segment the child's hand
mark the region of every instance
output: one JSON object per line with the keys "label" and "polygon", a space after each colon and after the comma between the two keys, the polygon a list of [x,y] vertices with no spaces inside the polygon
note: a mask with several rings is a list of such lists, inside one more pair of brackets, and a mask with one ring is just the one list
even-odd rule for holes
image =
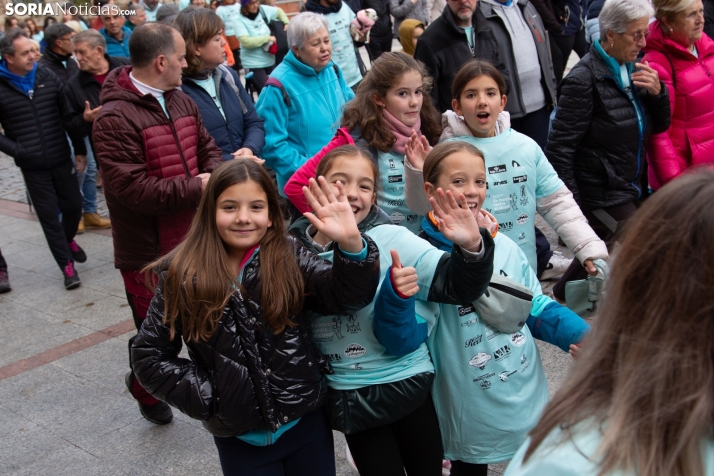
{"label": "child's hand", "polygon": [[392,265],[391,278],[393,286],[398,295],[403,298],[408,298],[413,296],[419,291],[419,287],[417,283],[418,278],[415,267],[403,267],[400,261],[398,254],[396,250],[391,250]]}
{"label": "child's hand", "polygon": [[442,188],[438,188],[436,192],[436,197],[430,197],[429,200],[433,210],[439,219],[438,229],[444,236],[455,244],[470,252],[477,252],[481,250],[481,236],[477,222],[471,211],[468,207],[466,198],[463,194],[459,194],[459,202],[463,205],[460,207],[449,189],[445,194]]}
{"label": "child's hand", "polygon": [[576,344],[571,344],[569,348],[569,354],[576,360],[579,358],[581,351],[580,345]]}
{"label": "child's hand", "polygon": [[304,213],[313,226],[326,237],[335,242],[345,251],[351,253],[358,253],[362,251],[363,244],[352,209],[348,202],[341,183],[337,182],[338,194],[335,198],[332,188],[322,176],[318,178],[319,184],[312,177],[309,181],[309,187],[303,187],[303,194],[314,213]]}
{"label": "child's hand", "polygon": [[427,140],[423,134],[420,139],[419,137],[413,129],[412,133],[405,146],[405,154],[408,161],[412,167],[418,170],[423,170],[423,165],[428,154],[432,149]]}

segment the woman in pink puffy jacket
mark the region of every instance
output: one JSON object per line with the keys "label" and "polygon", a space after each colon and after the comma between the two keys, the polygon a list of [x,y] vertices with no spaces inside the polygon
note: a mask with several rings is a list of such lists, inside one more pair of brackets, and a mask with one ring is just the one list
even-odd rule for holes
{"label": "woman in pink puffy jacket", "polygon": [[714,41],[703,33],[704,20],[702,0],[654,0],[656,21],[651,23],[645,53],[644,61],[657,71],[660,79],[668,86],[672,118],[670,130],[650,136],[647,157],[650,168],[649,172],[650,186],[654,191],[693,166],[708,163],[714,164]]}

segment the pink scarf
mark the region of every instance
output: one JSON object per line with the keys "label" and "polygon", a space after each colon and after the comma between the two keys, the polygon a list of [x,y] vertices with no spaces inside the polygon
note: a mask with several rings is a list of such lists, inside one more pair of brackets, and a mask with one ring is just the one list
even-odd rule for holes
{"label": "pink scarf", "polygon": [[400,154],[405,154],[405,146],[410,137],[411,137],[412,131],[416,131],[418,137],[420,138],[422,134],[420,129],[421,127],[421,120],[419,116],[415,125],[410,127],[409,127],[389,113],[386,109],[381,110],[384,118],[389,126],[390,130],[396,138],[396,140],[392,147],[393,150]]}

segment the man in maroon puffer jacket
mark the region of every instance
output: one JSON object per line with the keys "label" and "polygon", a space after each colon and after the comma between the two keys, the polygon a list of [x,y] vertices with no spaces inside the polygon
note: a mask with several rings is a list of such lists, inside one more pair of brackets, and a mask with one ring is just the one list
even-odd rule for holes
{"label": "man in maroon puffer jacket", "polygon": [[[141,326],[153,295],[140,272],[143,267],[171,250],[181,242],[187,232],[211,171],[222,162],[222,153],[204,127],[197,106],[187,95],[180,91],[182,67],[185,67],[185,42],[177,31],[163,24],[153,23],[135,28],[129,43],[132,65],[112,70],[106,78],[100,96],[102,108],[94,123],[92,137],[112,223],[115,265],[121,272],[137,329]],[[163,424],[171,422],[172,414],[169,405],[154,398],[140,386],[131,371],[126,376],[126,384],[138,403],[143,416],[154,423]]]}

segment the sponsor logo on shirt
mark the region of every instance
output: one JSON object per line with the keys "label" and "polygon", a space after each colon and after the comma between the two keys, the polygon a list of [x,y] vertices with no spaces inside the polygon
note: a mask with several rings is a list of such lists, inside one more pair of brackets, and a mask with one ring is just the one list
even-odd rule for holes
{"label": "sponsor logo on shirt", "polygon": [[518,183],[522,183],[527,181],[527,175],[523,175],[519,176],[514,176],[512,180],[514,184]]}
{"label": "sponsor logo on shirt", "polygon": [[390,216],[391,221],[396,225],[397,225],[402,222],[405,218],[406,217],[402,214],[398,212],[393,212]]}
{"label": "sponsor logo on shirt", "polygon": [[521,168],[521,166],[517,161],[513,160],[512,163],[512,167],[518,169],[516,168]]}
{"label": "sponsor logo on shirt", "polygon": [[499,229],[505,232],[511,231],[513,228],[513,222],[509,221],[507,222],[505,222],[499,223]]}
{"label": "sponsor logo on shirt", "polygon": [[479,385],[484,390],[486,390],[490,388],[491,386],[491,382],[487,380],[482,380]]}
{"label": "sponsor logo on shirt", "polygon": [[459,306],[458,308],[458,312],[460,316],[462,316],[475,312],[475,310],[473,306]]}
{"label": "sponsor logo on shirt", "polygon": [[486,337],[489,341],[501,334],[499,331],[494,328],[490,326],[486,326]]}
{"label": "sponsor logo on shirt", "polygon": [[325,354],[328,359],[330,363],[341,362],[342,360],[342,356],[338,354],[334,353],[329,353],[331,354]]}
{"label": "sponsor logo on shirt", "polygon": [[390,158],[389,161],[389,165],[391,169],[396,169],[396,166],[393,160],[393,159]]}
{"label": "sponsor logo on shirt", "polygon": [[469,365],[473,366],[481,370],[485,367],[492,358],[490,354],[485,352],[481,352],[470,358]]}
{"label": "sponsor logo on shirt", "polygon": [[526,339],[525,335],[519,332],[518,332],[511,334],[511,342],[514,346],[519,347],[524,345],[526,341]]}
{"label": "sponsor logo on shirt", "polygon": [[526,236],[524,232],[523,232],[518,236],[518,240],[520,241],[524,241],[526,240]]}
{"label": "sponsor logo on shirt", "polygon": [[507,372],[509,371],[504,371],[500,373],[499,378],[502,382],[507,382],[510,376],[517,372],[517,370],[513,370],[515,371]]}
{"label": "sponsor logo on shirt", "polygon": [[396,175],[392,176],[388,176],[388,182],[391,183],[396,183],[403,182],[403,176],[401,175]]}
{"label": "sponsor logo on shirt", "polygon": [[470,327],[477,324],[479,321],[479,319],[477,318],[473,318],[461,323],[461,327]]}
{"label": "sponsor logo on shirt", "polygon": [[464,347],[466,348],[475,346],[481,343],[483,335],[479,335],[475,337],[473,337],[465,341],[465,343]]}
{"label": "sponsor logo on shirt", "polygon": [[363,370],[363,367],[358,363],[357,363],[351,366],[350,365],[350,369],[355,370]]}
{"label": "sponsor logo on shirt", "polygon": [[491,387],[491,383],[488,379],[496,375],[494,374],[496,373],[488,373],[474,379],[473,378],[473,382],[478,383],[481,388],[485,390],[489,389]]}
{"label": "sponsor logo on shirt", "polygon": [[528,222],[529,216],[529,215],[524,213],[520,215],[519,215],[516,221],[517,221],[517,224],[522,225]]}
{"label": "sponsor logo on shirt", "polygon": [[503,173],[507,171],[506,166],[505,164],[501,164],[494,166],[488,167],[488,173],[490,174],[494,174]]}
{"label": "sponsor logo on shirt", "polygon": [[404,188],[403,186],[396,186],[394,187],[388,187],[387,186],[386,191],[393,192],[401,192],[405,189]]}
{"label": "sponsor logo on shirt", "polygon": [[347,346],[344,352],[345,357],[352,359],[361,357],[366,354],[366,349],[362,346],[356,343],[352,343]]}
{"label": "sponsor logo on shirt", "polygon": [[388,200],[387,203],[388,206],[397,207],[403,206],[405,201],[403,200]]}
{"label": "sponsor logo on shirt", "polygon": [[410,223],[414,223],[419,221],[419,215],[412,214],[408,214],[410,215],[407,215],[407,222]]}
{"label": "sponsor logo on shirt", "polygon": [[504,346],[500,348],[494,352],[494,358],[496,362],[498,362],[505,359],[509,357],[511,353],[510,347],[508,345],[504,345]]}
{"label": "sponsor logo on shirt", "polygon": [[359,332],[361,331],[359,322],[355,322],[356,318],[355,315],[349,315],[347,318],[347,330],[350,334],[354,334]]}
{"label": "sponsor logo on shirt", "polygon": [[503,180],[501,181],[496,181],[493,183],[494,187],[505,185],[509,184],[507,180]]}

